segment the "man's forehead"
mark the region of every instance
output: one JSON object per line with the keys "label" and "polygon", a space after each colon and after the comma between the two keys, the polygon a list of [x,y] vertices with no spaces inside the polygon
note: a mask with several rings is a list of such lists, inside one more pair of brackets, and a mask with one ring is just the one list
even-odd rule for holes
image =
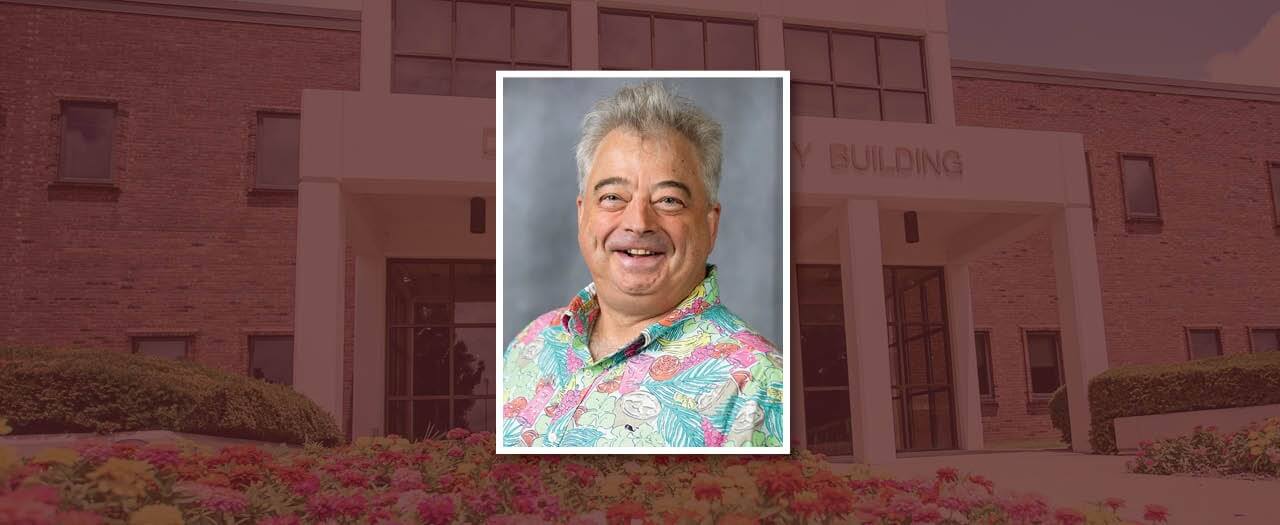
{"label": "man's forehead", "polygon": [[[650,185],[685,186],[687,192],[687,182],[697,178],[699,167],[693,145],[688,139],[673,130],[643,133],[627,128],[617,128],[608,134],[597,149],[591,171],[588,175],[588,188],[598,188],[608,185],[636,186],[641,176],[646,174],[646,168],[657,168],[662,171]],[[659,166],[645,165],[656,160],[660,162]]]}

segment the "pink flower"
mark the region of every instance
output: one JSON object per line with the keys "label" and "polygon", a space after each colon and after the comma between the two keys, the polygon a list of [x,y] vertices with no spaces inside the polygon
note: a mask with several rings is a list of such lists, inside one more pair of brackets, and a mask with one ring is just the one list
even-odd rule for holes
{"label": "pink flower", "polygon": [[942,467],[937,470],[936,475],[938,481],[946,483],[952,483],[958,481],[959,477],[959,474],[957,469],[953,467]]}
{"label": "pink flower", "polygon": [[470,431],[466,429],[458,427],[450,430],[446,433],[446,438],[451,440],[455,440],[462,439],[470,435]]}
{"label": "pink flower", "polygon": [[400,492],[423,488],[424,486],[421,473],[414,469],[402,467],[395,470],[390,477],[390,485],[393,490]]}
{"label": "pink flower", "polygon": [[1060,525],[1080,525],[1085,522],[1085,518],[1083,514],[1073,509],[1062,508],[1055,511],[1055,518]]}
{"label": "pink flower", "polygon": [[1166,507],[1154,504],[1149,504],[1145,506],[1144,513],[1144,519],[1152,522],[1163,523],[1167,521],[1168,515],[1168,511]]}
{"label": "pink flower", "polygon": [[702,419],[701,425],[704,435],[705,446],[710,447],[718,447],[722,446],[725,440],[725,435],[713,427],[710,422],[705,416]]}
{"label": "pink flower", "polygon": [[300,525],[301,523],[298,517],[294,516],[271,516],[260,519],[257,523],[257,525]]}
{"label": "pink flower", "polygon": [[19,494],[21,489],[0,498],[0,523],[25,524],[54,524],[57,508],[45,502],[24,497]]}
{"label": "pink flower", "polygon": [[1121,498],[1115,497],[1108,497],[1103,503],[1103,505],[1109,508],[1113,511],[1117,511],[1125,505],[1125,501]]}
{"label": "pink flower", "polygon": [[429,524],[447,524],[453,521],[456,511],[453,500],[449,496],[443,495],[429,495],[419,502],[417,508],[420,520],[424,523]]}

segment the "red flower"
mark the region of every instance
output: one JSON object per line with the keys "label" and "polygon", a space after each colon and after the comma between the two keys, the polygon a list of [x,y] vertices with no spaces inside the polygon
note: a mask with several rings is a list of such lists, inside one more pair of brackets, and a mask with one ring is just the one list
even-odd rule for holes
{"label": "red flower", "polygon": [[446,433],[446,438],[451,440],[455,440],[462,439],[466,437],[472,433],[470,431],[464,428],[453,428]]}
{"label": "red flower", "polygon": [[1109,508],[1113,511],[1117,511],[1125,505],[1125,501],[1121,498],[1115,497],[1110,497],[1103,501],[1103,505]]}
{"label": "red flower", "polygon": [[641,520],[646,517],[645,509],[640,503],[632,502],[623,502],[610,506],[606,512],[606,518],[608,523],[613,524],[629,524],[634,520]]}
{"label": "red flower", "polygon": [[1055,513],[1055,518],[1060,525],[1080,525],[1085,523],[1085,517],[1079,512],[1073,509],[1062,508],[1057,510]]}
{"label": "red flower", "polygon": [[1144,510],[1144,519],[1156,523],[1163,523],[1167,521],[1168,515],[1168,509],[1164,506],[1153,504],[1147,504]]}
{"label": "red flower", "polygon": [[417,508],[421,522],[429,524],[447,524],[453,522],[456,512],[455,506],[453,500],[448,496],[440,494],[435,494],[424,498],[419,504]]}
{"label": "red flower", "polygon": [[959,477],[958,470],[952,467],[942,467],[937,470],[936,475],[938,481],[948,483],[952,483],[958,481]]}

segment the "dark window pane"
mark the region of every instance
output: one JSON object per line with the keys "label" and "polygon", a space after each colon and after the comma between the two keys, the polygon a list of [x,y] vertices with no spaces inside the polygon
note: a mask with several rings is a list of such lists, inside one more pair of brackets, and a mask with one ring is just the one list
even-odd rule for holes
{"label": "dark window pane", "polygon": [[702,22],[693,20],[669,19],[659,17],[654,19],[654,69],[687,69],[696,70],[704,68]]}
{"label": "dark window pane", "polygon": [[844,386],[848,385],[848,368],[845,336],[843,326],[807,326],[802,324],[800,328],[803,353],[802,359],[805,387]]}
{"label": "dark window pane", "polygon": [[466,428],[472,431],[493,431],[495,420],[494,407],[495,403],[494,399],[459,399],[454,401],[454,408],[455,416],[453,422],[454,426]]}
{"label": "dark window pane", "polygon": [[[842,292],[840,267],[836,265],[796,265],[797,299],[801,304],[842,304],[843,300]],[[806,319],[802,315],[800,319]]]}
{"label": "dark window pane", "polygon": [[411,401],[389,401],[387,411],[387,424],[386,433],[389,435],[395,435],[409,438],[413,437],[410,426],[410,413],[412,406]]}
{"label": "dark window pane", "polygon": [[393,62],[393,91],[397,93],[405,93],[447,95],[451,93],[451,65],[449,59],[434,59],[413,57],[397,56]]}
{"label": "dark window pane", "polygon": [[847,390],[832,390],[830,391],[806,391],[804,394],[807,447],[813,452],[829,455],[852,455],[852,435],[851,414],[849,402],[849,394]]}
{"label": "dark window pane", "polygon": [[388,266],[388,321],[394,324],[408,323],[447,322],[449,318],[447,309],[442,310],[440,305],[450,302],[450,269],[448,264],[428,264],[409,262],[394,262]]}
{"label": "dark window pane", "polygon": [[454,382],[454,395],[495,395],[495,366],[493,361],[496,354],[496,333],[493,327],[459,328],[455,330],[456,340],[454,348],[454,369],[452,375]]}
{"label": "dark window pane", "polygon": [[830,81],[830,73],[829,50],[826,32],[792,29],[784,29],[784,42],[786,66],[791,72],[792,80]]}
{"label": "dark window pane", "polygon": [[446,55],[451,54],[452,24],[452,7],[450,2],[442,0],[396,0],[394,6],[393,50],[398,53],[424,53]]}
{"label": "dark window pane", "polygon": [[883,86],[887,88],[917,89],[924,90],[924,82],[921,49],[919,41],[888,38],[880,38],[880,68],[882,76]]}
{"label": "dark window pane", "polygon": [[805,84],[793,82],[791,87],[792,93],[792,111],[793,115],[828,117],[833,117],[831,86]]}
{"label": "dark window pane", "polygon": [[975,347],[980,395],[985,396],[994,396],[991,379],[992,377],[990,349],[990,335],[985,332],[979,332],[975,334]]}
{"label": "dark window pane", "polygon": [[515,7],[515,46],[516,60],[563,64],[569,64],[568,15],[567,11],[552,9]]}
{"label": "dark window pane", "polygon": [[186,359],[189,348],[189,339],[185,338],[173,338],[156,337],[152,338],[136,338],[134,344],[136,353],[172,359]]}
{"label": "dark window pane", "polygon": [[449,414],[449,400],[419,400],[413,402],[413,439],[419,439],[429,436],[436,436],[446,432],[454,427]]}
{"label": "dark window pane", "polygon": [[1150,158],[1138,157],[1126,157],[1123,161],[1123,180],[1125,192],[1127,211],[1130,216],[1157,217],[1158,212],[1154,177],[1153,162]]}
{"label": "dark window pane", "polygon": [[841,34],[832,34],[832,45],[833,49],[832,62],[833,76],[837,82],[876,86],[878,82],[878,76],[876,66],[875,39],[869,36]]}
{"label": "dark window pane", "polygon": [[884,91],[883,96],[883,106],[884,120],[889,121],[924,123],[928,122],[927,103],[927,96],[922,93],[898,92]]}
{"label": "dark window pane", "polygon": [[813,325],[824,324],[841,324],[843,321],[843,309],[841,304],[799,304],[799,317],[802,323]]}
{"label": "dark window pane", "polygon": [[455,285],[456,295],[454,309],[454,321],[458,323],[492,323],[496,321],[495,267],[493,263],[484,263],[480,264],[459,264],[455,266]]}
{"label": "dark window pane", "polygon": [[709,22],[706,25],[706,52],[707,60],[706,69],[713,70],[757,70],[755,29],[753,25]]}
{"label": "dark window pane", "polygon": [[1251,331],[1251,350],[1254,352],[1259,352],[1280,351],[1280,329],[1256,329]]}
{"label": "dark window pane", "polygon": [[412,370],[410,366],[410,353],[409,336],[417,329],[409,328],[388,328],[389,338],[387,349],[387,371],[386,392],[387,396],[406,396],[410,395],[409,387]]}
{"label": "dark window pane", "polygon": [[1219,332],[1216,330],[1189,330],[1189,340],[1191,359],[1198,359],[1210,357],[1214,357],[1220,355],[1220,349]]}
{"label": "dark window pane", "polygon": [[501,64],[481,62],[470,62],[459,60],[456,64],[456,79],[454,95],[492,98],[496,97],[496,70],[505,69],[509,67]]}
{"label": "dark window pane", "polygon": [[836,89],[836,117],[871,120],[880,120],[880,98],[878,90],[872,89],[857,89],[840,87]]}
{"label": "dark window pane", "polygon": [[111,177],[111,154],[114,130],[115,106],[86,103],[68,103],[63,106],[64,129],[61,152],[61,177],[68,179],[108,181]]}
{"label": "dark window pane", "polygon": [[511,55],[511,7],[504,5],[458,2],[456,6],[457,14],[456,56],[462,58],[472,58],[502,60],[509,60]]}
{"label": "dark window pane", "polygon": [[1272,200],[1275,216],[1275,224],[1280,225],[1280,164],[1272,164],[1270,167],[1270,183],[1272,194]]}
{"label": "dark window pane", "polygon": [[648,17],[601,13],[599,17],[599,45],[600,63],[602,67],[608,67],[630,69],[650,69],[650,22]]}
{"label": "dark window pane", "polygon": [[429,395],[445,395],[449,394],[450,380],[449,358],[450,332],[448,328],[435,327],[411,328],[411,339],[413,346],[412,352],[413,360],[413,396]]}
{"label": "dark window pane", "polygon": [[252,377],[262,379],[272,383],[287,385],[292,385],[293,359],[293,336],[254,336],[250,338],[251,353],[250,373]]}
{"label": "dark window pane", "polygon": [[1032,394],[1052,394],[1061,384],[1059,345],[1059,341],[1057,332],[1050,333],[1042,332],[1027,334],[1028,357],[1031,379]]}
{"label": "dark window pane", "polygon": [[259,121],[256,152],[257,162],[256,185],[260,187],[285,188],[296,188],[298,184],[299,164],[300,118],[296,115],[262,115]]}

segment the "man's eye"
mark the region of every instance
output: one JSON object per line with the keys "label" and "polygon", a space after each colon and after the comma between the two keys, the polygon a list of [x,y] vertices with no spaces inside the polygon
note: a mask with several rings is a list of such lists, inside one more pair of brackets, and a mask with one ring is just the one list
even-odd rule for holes
{"label": "man's eye", "polygon": [[666,208],[684,207],[684,202],[678,198],[672,197],[663,197],[659,199],[656,203]]}
{"label": "man's eye", "polygon": [[599,203],[605,205],[616,205],[625,202],[621,197],[615,194],[607,194],[599,197]]}

